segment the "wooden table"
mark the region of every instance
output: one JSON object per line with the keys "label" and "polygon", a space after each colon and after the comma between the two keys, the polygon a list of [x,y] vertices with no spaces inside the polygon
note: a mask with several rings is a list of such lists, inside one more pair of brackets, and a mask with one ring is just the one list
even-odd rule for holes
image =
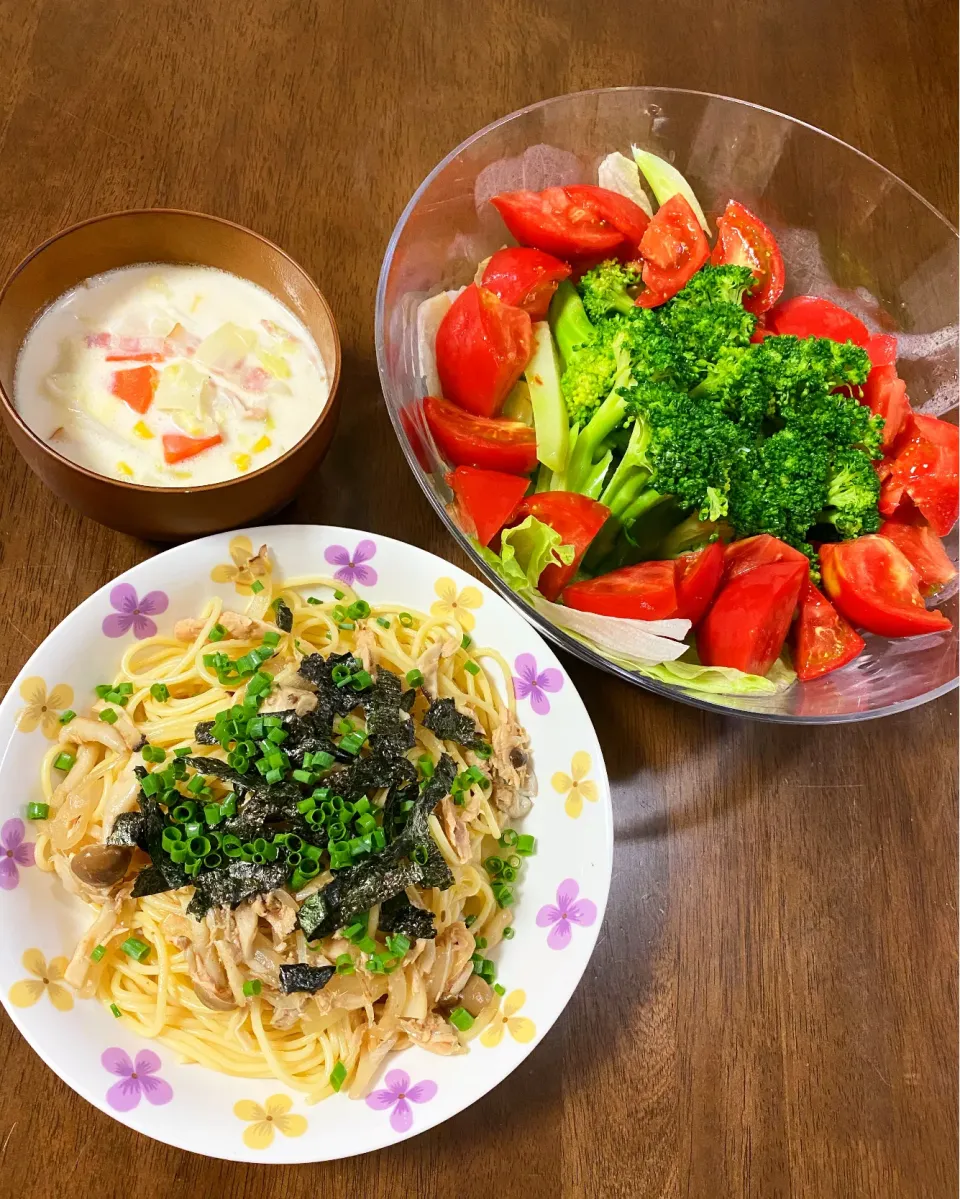
{"label": "wooden table", "polygon": [[[640,1197],[939,1196],[956,1195],[956,734],[957,694],[893,719],[842,728],[781,728],[714,716],[655,698],[570,661],[570,671],[598,725],[615,791],[617,850],[608,920],[587,975],[562,1019],[523,1067],[493,1094],[441,1128],[373,1156],[315,1168],[238,1167],[185,1154],[135,1135],[85,1103],[40,1062],[4,1016],[1,1030],[0,1193],[5,1196],[80,1195],[406,1196]],[[459,558],[403,463],[382,404],[373,351],[373,296],[383,248],[404,203],[428,170],[458,141],[497,116],[549,95],[605,84],[656,83],[729,93],[795,114],[865,149],[950,215],[956,213],[956,15],[943,0],[722,0],[583,3],[579,0],[353,0],[342,4],[301,0],[10,1],[0,7],[0,272],[55,230],[97,212],[147,205],[186,206],[230,217],[275,238],[315,276],[335,307],[344,344],[343,417],[331,456],[286,519],[338,522],[380,531]],[[33,648],[84,596],[157,549],[80,519],[39,485],[4,436],[0,442],[0,680],[5,689]]]}

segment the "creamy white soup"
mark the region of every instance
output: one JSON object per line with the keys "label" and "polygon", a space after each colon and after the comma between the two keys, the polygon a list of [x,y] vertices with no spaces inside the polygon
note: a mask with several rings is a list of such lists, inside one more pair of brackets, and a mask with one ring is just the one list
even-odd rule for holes
{"label": "creamy white soup", "polygon": [[146,486],[197,486],[224,481],[262,467],[291,449],[310,430],[327,401],[329,385],[322,357],[304,325],[272,295],[251,282],[227,272],[200,266],[148,264],[119,269],[85,280],[42,313],[29,332],[20,353],[15,378],[15,407],[32,430],[64,456],[98,474]]}

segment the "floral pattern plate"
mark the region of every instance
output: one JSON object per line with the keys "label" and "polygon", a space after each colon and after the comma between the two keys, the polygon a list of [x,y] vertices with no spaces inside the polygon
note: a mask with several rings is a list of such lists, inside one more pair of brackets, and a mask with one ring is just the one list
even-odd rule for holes
{"label": "floral pattern plate", "polygon": [[[87,599],[53,631],[30,659],[0,705],[0,921],[0,997],[12,1019],[45,1062],[76,1091],[116,1120],[176,1147],[227,1159],[292,1163],[322,1161],[371,1151],[428,1129],[461,1111],[506,1078],[537,1045],[560,1015],[585,970],[600,929],[611,876],[613,833],[608,783],[595,731],[569,677],[547,644],[512,608],[486,586],[426,551],[378,535],[322,526],[276,526],[210,537],[166,551],[134,568]],[[444,1059],[417,1048],[389,1058],[364,1102],[338,1095],[312,1106],[277,1081],[234,1078],[180,1062],[171,1048],[133,1035],[98,1002],[78,999],[62,978],[66,963],[88,918],[86,909],[34,865],[32,828],[26,817],[27,804],[41,798],[37,778],[40,760],[59,730],[59,712],[84,708],[133,640],[170,630],[179,617],[195,614],[213,593],[241,611],[260,577],[272,569],[282,576],[314,574],[346,579],[366,600],[399,603],[435,614],[469,632],[477,645],[497,648],[509,663],[520,716],[531,735],[540,795],[521,828],[537,838],[537,853],[527,860],[515,910],[516,936],[493,952],[504,994],[500,1013],[464,1056]],[[270,546],[271,560],[250,559],[262,543]]]}

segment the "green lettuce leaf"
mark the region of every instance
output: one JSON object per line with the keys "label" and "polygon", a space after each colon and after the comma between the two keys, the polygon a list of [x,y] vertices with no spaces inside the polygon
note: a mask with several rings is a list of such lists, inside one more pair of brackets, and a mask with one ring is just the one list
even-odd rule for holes
{"label": "green lettuce leaf", "polygon": [[561,536],[551,527],[531,515],[519,524],[501,532],[501,551],[499,555],[471,538],[474,547],[489,567],[515,591],[522,595],[534,590],[544,568],[551,563],[569,565],[574,559],[575,551],[573,546],[561,544]]}

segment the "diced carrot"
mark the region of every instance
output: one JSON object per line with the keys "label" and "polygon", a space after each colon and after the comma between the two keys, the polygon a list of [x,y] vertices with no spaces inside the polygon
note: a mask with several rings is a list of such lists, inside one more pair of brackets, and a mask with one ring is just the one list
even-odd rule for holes
{"label": "diced carrot", "polygon": [[113,394],[127,404],[135,411],[144,415],[152,403],[158,380],[158,371],[152,366],[147,365],[132,369],[113,372],[111,388]]}
{"label": "diced carrot", "polygon": [[207,449],[221,443],[222,439],[219,434],[204,438],[193,438],[180,434],[164,434],[162,439],[163,443],[164,459],[169,464],[177,463],[197,455]]}

